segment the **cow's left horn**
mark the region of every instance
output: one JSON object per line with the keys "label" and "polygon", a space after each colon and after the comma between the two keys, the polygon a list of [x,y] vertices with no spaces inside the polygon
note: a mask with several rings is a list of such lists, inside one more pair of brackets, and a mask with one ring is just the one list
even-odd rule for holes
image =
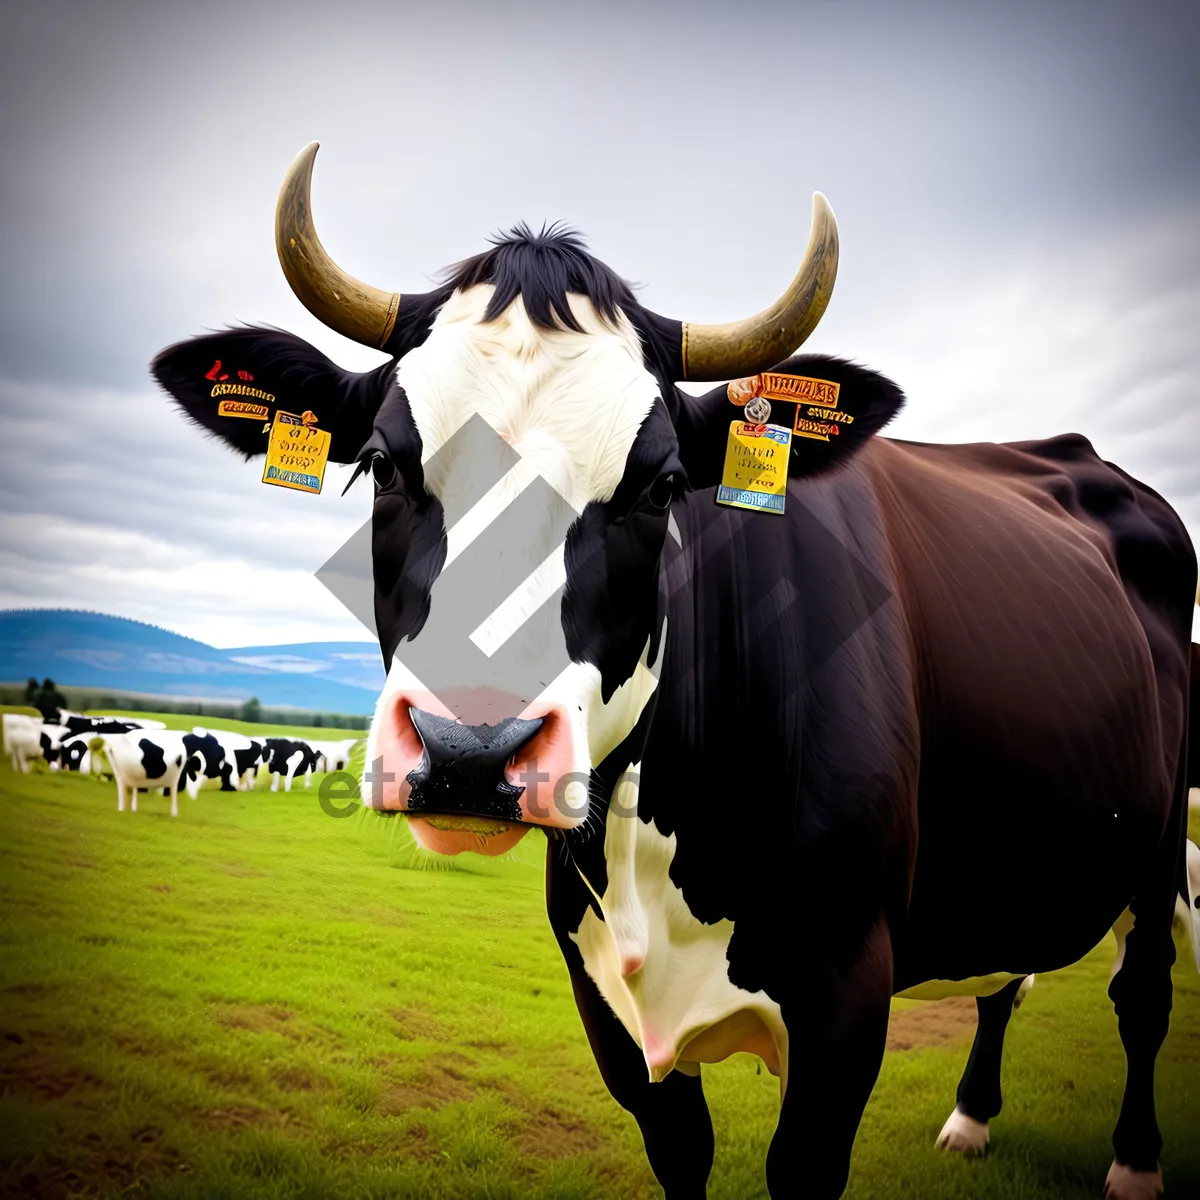
{"label": "cow's left horn", "polygon": [[366,345],[382,349],[391,336],[400,299],[400,294],[384,292],[360,281],[344,272],[325,251],[312,224],[310,193],[313,164],[319,144],[314,141],[299,153],[289,169],[280,192],[276,214],[276,246],[281,266],[292,289],[303,304],[323,323],[347,337]]}
{"label": "cow's left horn", "polygon": [[682,349],[684,379],[699,381],[719,381],[757,373],[783,361],[804,342],[816,326],[829,303],[836,276],[838,260],[838,235],[835,217],[827,199],[819,191],[814,194],[812,227],[804,261],[792,284],[778,301],[757,315],[741,321],[717,325],[683,324]]}

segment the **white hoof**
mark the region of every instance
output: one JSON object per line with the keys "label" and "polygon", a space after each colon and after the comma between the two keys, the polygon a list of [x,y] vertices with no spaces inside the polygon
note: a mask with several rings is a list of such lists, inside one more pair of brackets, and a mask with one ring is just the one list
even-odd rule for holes
{"label": "white hoof", "polygon": [[1104,1200],[1158,1200],[1164,1190],[1161,1169],[1150,1172],[1140,1172],[1114,1161],[1107,1175],[1104,1191]]}
{"label": "white hoof", "polygon": [[968,1157],[977,1157],[985,1154],[989,1141],[989,1130],[987,1122],[979,1122],[956,1108],[947,1120],[936,1142],[937,1148],[953,1151]]}

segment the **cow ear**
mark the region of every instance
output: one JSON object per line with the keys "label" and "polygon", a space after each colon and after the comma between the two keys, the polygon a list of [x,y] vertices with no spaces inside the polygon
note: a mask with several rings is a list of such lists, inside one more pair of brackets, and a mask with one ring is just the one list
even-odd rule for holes
{"label": "cow ear", "polygon": [[675,423],[683,462],[693,489],[719,484],[731,422],[744,419],[745,402],[761,387],[771,406],[770,422],[792,430],[789,476],[795,478],[813,477],[847,462],[903,407],[904,395],[896,385],[882,375],[845,360],[824,356],[806,355],[792,358],[756,379],[734,381],[699,397],[680,396],[680,408]]}
{"label": "cow ear", "polygon": [[[789,425],[792,429],[789,475],[794,478],[813,476],[846,463],[901,410],[905,397],[900,388],[884,376],[849,361],[826,356],[805,355],[792,358],[763,377],[774,384],[772,392],[795,395],[795,399],[771,400],[773,409],[772,422]],[[769,375],[783,377],[772,382]]]}
{"label": "cow ear", "polygon": [[299,414],[310,411],[316,415],[318,427],[331,433],[330,460],[343,463],[353,461],[370,433],[395,362],[362,374],[345,371],[306,341],[286,332],[267,328],[246,327],[199,337],[171,346],[158,355],[151,365],[152,375],[182,410],[185,416],[248,458],[266,451],[267,439],[263,429],[278,409]]}

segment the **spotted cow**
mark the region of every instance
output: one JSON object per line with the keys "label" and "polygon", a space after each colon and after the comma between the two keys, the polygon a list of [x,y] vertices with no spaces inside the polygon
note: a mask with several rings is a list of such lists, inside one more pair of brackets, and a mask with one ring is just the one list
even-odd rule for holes
{"label": "spotted cow", "polygon": [[319,755],[307,742],[301,739],[279,738],[267,738],[264,743],[263,760],[271,777],[271,790],[277,792],[281,778],[284,782],[284,790],[290,792],[293,779],[299,774],[304,775],[306,788],[310,786],[312,773],[317,767]]}
{"label": "spotted cow", "polygon": [[131,800],[131,811],[137,811],[139,789],[156,790],[164,788],[170,799],[170,816],[178,816],[177,798],[180,780],[185,768],[192,768],[197,777],[204,769],[202,752],[190,750],[186,743],[187,735],[176,731],[165,730],[137,731],[106,737],[106,748],[117,787],[118,811],[124,811],[127,797]]}
{"label": "spotted cow", "polygon": [[[207,372],[215,359],[252,375],[262,414],[312,412],[332,458],[370,479],[374,620],[388,674],[369,734],[364,794],[374,809],[400,814],[430,852],[503,854],[536,827],[547,835],[547,909],[602,1078],[640,1126],[651,1165],[670,1200],[703,1196],[714,1149],[700,1066],[749,1050],[780,1078],[781,1111],[765,1164],[770,1195],[830,1200],[843,1192],[859,1120],[881,1066],[892,994],[931,989],[977,995],[1005,1021],[1024,978],[1078,961],[1130,906],[1138,916],[1110,990],[1129,1067],[1106,1186],[1111,1200],[1144,1200],[1162,1186],[1152,1080],[1171,1005],[1172,910],[1184,867],[1190,636],[1197,559],[1181,520],[1164,499],[1073,434],[1009,444],[929,445],[879,436],[905,400],[899,385],[844,358],[794,353],[819,321],[834,283],[838,232],[820,196],[803,267],[784,297],[756,316],[718,326],[683,322],[652,312],[569,231],[519,227],[455,268],[430,292],[400,296],[347,277],[316,239],[309,191],[315,145],[293,163],[277,205],[276,247],[293,290],[323,322],[389,356],[377,369],[351,374],[300,339],[275,329],[239,328],[174,345],[154,360],[154,375],[189,419],[248,458],[265,452],[262,422],[231,418]],[[977,1110],[986,1120],[999,1105],[998,1041]],[[697,395],[679,382],[719,384]]]}
{"label": "spotted cow", "polygon": [[266,738],[253,739],[231,731],[195,727],[191,733],[198,738],[211,738],[221,750],[223,761],[219,768],[222,791],[243,790],[253,787],[257,768],[264,761]]}

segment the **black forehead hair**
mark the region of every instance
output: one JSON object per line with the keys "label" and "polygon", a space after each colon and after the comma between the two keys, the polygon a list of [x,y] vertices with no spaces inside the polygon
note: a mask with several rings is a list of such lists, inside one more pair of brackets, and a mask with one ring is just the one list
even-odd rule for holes
{"label": "black forehead hair", "polygon": [[537,234],[523,221],[504,234],[493,236],[490,249],[446,269],[443,275],[445,294],[479,284],[493,284],[495,290],[484,315],[485,322],[495,319],[520,295],[533,324],[546,330],[563,329],[583,333],[567,302],[568,292],[586,296],[606,321],[615,321],[618,309],[629,311],[637,306],[629,284],[588,253],[581,234],[559,222],[543,226]]}

